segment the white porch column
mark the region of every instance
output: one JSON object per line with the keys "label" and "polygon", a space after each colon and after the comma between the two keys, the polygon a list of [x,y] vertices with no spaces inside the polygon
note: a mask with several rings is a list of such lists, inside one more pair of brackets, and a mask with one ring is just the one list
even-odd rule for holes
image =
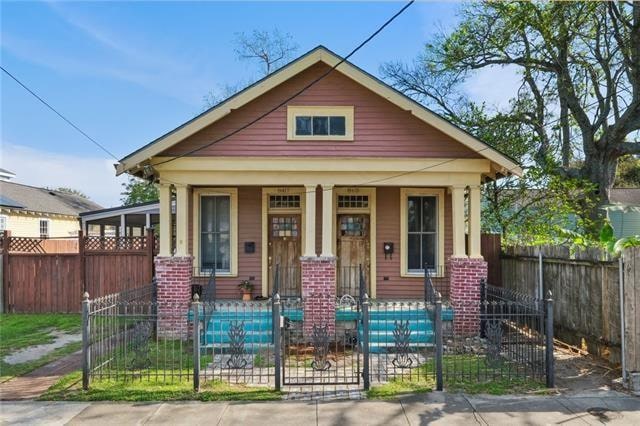
{"label": "white porch column", "polygon": [[126,215],[122,214],[120,216],[120,235],[121,237],[125,237],[127,236],[126,227]]}
{"label": "white porch column", "polygon": [[322,199],[322,250],[321,257],[334,257],[333,248],[333,244],[334,234],[333,230],[334,224],[334,209],[333,184],[323,184],[322,187],[323,194]]}
{"label": "white porch column", "polygon": [[303,257],[316,257],[315,244],[315,239],[316,225],[315,221],[316,213],[316,189],[317,185],[305,184],[305,244],[303,252]]}
{"label": "white porch column", "polygon": [[151,227],[151,215],[150,213],[146,213],[145,218],[145,227],[146,229],[150,229]]}
{"label": "white porch column", "polygon": [[176,189],[176,256],[189,256],[188,245],[188,226],[189,222],[188,201],[188,185],[174,185]]}
{"label": "white porch column", "polygon": [[481,249],[481,195],[480,186],[474,185],[469,187],[469,257],[474,258],[482,258]]}
{"label": "white porch column", "polygon": [[453,239],[453,252],[452,257],[466,257],[465,242],[465,225],[464,196],[465,186],[451,186],[452,208],[452,217]]}
{"label": "white porch column", "polygon": [[172,255],[171,250],[171,189],[169,184],[158,184],[159,198],[159,217],[160,245],[159,256],[168,257]]}

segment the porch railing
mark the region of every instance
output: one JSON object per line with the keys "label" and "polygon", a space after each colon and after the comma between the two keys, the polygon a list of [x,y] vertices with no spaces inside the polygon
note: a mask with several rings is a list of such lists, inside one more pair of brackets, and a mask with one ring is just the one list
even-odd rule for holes
{"label": "porch railing", "polygon": [[191,279],[191,290],[192,298],[196,293],[202,302],[215,302],[217,293],[216,272],[216,268],[206,268],[194,267]]}

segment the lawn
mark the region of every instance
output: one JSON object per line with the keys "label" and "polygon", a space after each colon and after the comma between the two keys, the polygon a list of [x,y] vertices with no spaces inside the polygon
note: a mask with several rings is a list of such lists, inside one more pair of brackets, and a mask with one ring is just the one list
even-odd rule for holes
{"label": "lawn", "polygon": [[194,392],[192,382],[186,380],[163,383],[146,379],[123,382],[124,381],[104,380],[96,381],[91,384],[90,390],[84,392],[81,387],[81,372],[76,372],[65,376],[40,397],[40,400],[75,401],[177,401],[188,400],[211,401],[264,401],[281,399],[281,393],[266,387],[256,387],[241,385],[232,385],[218,380],[204,382],[201,386],[201,392]]}
{"label": "lawn", "polygon": [[36,360],[18,364],[8,364],[4,362],[4,357],[18,350],[31,346],[50,343],[56,339],[49,333],[55,330],[65,333],[79,333],[81,328],[81,314],[0,314],[0,383],[13,377],[25,374],[66,355],[81,349],[81,342],[70,343],[47,354]]}
{"label": "lawn", "polygon": [[[484,393],[494,395],[501,395],[545,391],[544,383],[520,377],[512,373],[509,378],[509,366],[506,364],[493,368],[487,365],[483,356],[465,355],[445,355],[443,359],[444,387],[445,391],[473,394]],[[430,392],[436,388],[435,372],[435,361],[431,360],[421,366],[410,377],[394,378],[383,384],[372,386],[367,393],[368,398],[377,399],[393,398],[403,394]]]}

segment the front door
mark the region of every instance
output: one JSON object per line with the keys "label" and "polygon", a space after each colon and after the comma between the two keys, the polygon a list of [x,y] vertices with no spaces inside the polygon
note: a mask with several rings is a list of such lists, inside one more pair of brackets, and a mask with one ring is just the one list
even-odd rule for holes
{"label": "front door", "polygon": [[369,294],[370,260],[370,219],[369,214],[338,214],[337,219],[337,254],[338,258],[337,263],[337,296],[340,297],[346,294],[351,295],[355,297],[359,296],[359,282],[360,266],[362,269],[366,286],[365,291]]}
{"label": "front door", "polygon": [[268,277],[269,281],[269,295],[273,294],[277,279],[277,289],[281,297],[299,297],[301,293],[301,272],[299,259],[301,255],[301,217],[297,214],[274,214],[268,216],[269,226],[268,249],[269,271]]}

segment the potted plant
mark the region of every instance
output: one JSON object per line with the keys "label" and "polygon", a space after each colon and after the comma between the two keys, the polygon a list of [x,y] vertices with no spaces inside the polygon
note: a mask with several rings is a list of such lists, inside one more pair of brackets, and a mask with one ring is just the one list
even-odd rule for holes
{"label": "potted plant", "polygon": [[252,283],[248,280],[243,280],[238,286],[238,287],[242,292],[242,300],[245,301],[250,301],[252,298],[252,291],[254,287]]}

